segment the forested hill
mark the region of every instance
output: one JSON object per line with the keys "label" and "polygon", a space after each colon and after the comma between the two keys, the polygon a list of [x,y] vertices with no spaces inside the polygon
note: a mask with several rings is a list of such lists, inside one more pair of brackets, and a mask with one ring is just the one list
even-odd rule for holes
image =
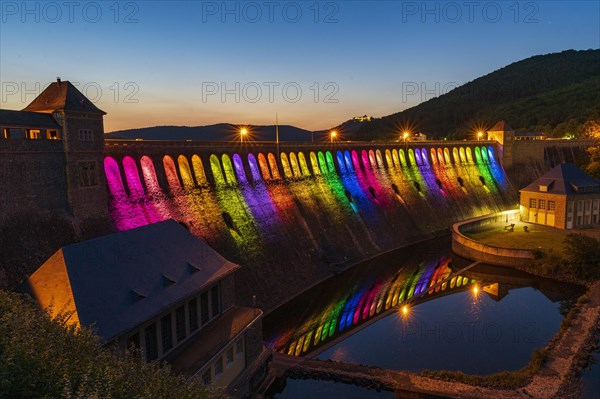
{"label": "forested hill", "polygon": [[589,50],[581,51],[569,50],[559,53],[535,56],[509,65],[463,85],[445,94],[398,113],[364,123],[353,138],[368,140],[390,138],[398,135],[399,129],[404,126],[411,126],[414,130],[424,132],[433,137],[463,138],[471,135],[476,126],[489,127],[498,120],[503,119],[509,122],[512,127],[521,130],[540,131],[557,137],[567,133],[578,134],[583,130],[583,125],[590,119],[600,119],[600,50]]}

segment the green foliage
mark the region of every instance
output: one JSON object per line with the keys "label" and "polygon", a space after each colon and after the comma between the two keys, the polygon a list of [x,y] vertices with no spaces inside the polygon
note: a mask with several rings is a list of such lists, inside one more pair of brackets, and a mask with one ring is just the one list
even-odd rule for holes
{"label": "green foliage", "polygon": [[600,278],[600,240],[594,238],[583,234],[568,234],[564,241],[565,250],[564,265],[571,273],[582,278],[589,279],[593,279]]}
{"label": "green foliage", "polygon": [[397,137],[400,125],[412,125],[431,136],[454,138],[471,138],[476,125],[490,126],[501,119],[506,120],[514,129],[540,131],[559,138],[566,134],[578,136],[589,136],[590,121],[600,120],[599,98],[600,86],[600,50],[570,51],[532,57],[512,64],[463,85],[449,92],[401,112],[378,119],[361,126],[356,134],[357,138],[369,140],[386,137]]}
{"label": "green foliage", "polygon": [[546,251],[542,251],[536,254],[536,258],[532,263],[532,268],[548,276],[554,276],[562,274],[571,275],[577,279],[588,280],[600,279],[600,240],[594,238],[584,234],[577,233],[567,235],[563,242],[564,248],[560,254],[552,250]]}
{"label": "green foliage", "polygon": [[211,391],[200,385],[170,374],[169,368],[153,364],[147,364],[133,357],[118,356],[116,352],[101,347],[93,333],[86,329],[77,330],[66,325],[69,314],[63,314],[53,320],[28,297],[0,291],[0,399],[32,399],[39,398],[94,399],[165,398],[192,399],[225,397],[221,393]]}
{"label": "green foliage", "polygon": [[600,146],[596,147],[591,147],[587,149],[587,153],[589,157],[585,165],[582,166],[585,172],[594,177],[600,179]]}

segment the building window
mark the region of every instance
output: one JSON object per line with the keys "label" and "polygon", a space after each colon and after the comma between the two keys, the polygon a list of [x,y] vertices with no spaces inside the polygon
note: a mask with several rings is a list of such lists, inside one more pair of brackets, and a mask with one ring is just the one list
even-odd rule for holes
{"label": "building window", "polygon": [[553,200],[548,200],[548,210],[550,211],[554,211],[555,209],[555,201]]}
{"label": "building window", "polygon": [[589,200],[586,200],[585,205],[585,210],[586,212],[591,210],[591,202],[593,201]]}
{"label": "building window", "polygon": [[582,223],[582,217],[583,216],[579,215],[577,217],[577,225],[581,225]]}
{"label": "building window", "polygon": [[93,161],[89,162],[78,162],[79,177],[79,181],[80,187],[85,187],[94,186],[98,185],[98,174],[96,166],[96,162]]}
{"label": "building window", "polygon": [[26,132],[26,138],[32,140],[36,140],[41,138],[41,133],[39,129],[27,129]]}
{"label": "building window", "polygon": [[161,318],[161,338],[163,353],[165,353],[173,348],[173,337],[171,323],[171,314],[168,314]]}
{"label": "building window", "polygon": [[211,383],[211,368],[209,368],[203,372],[202,375],[202,382],[206,385],[212,384]]}
{"label": "building window", "polygon": [[147,361],[157,360],[158,356],[158,351],[157,332],[156,325],[157,324],[153,323],[146,327],[144,331],[145,339],[145,343],[146,357]]}
{"label": "building window", "polygon": [[210,318],[209,311],[208,294],[207,292],[203,292],[200,296],[201,321],[202,325],[203,325],[208,322]]}
{"label": "building window", "polygon": [[237,340],[235,346],[236,344],[236,354],[239,354],[243,352],[244,350],[244,343],[243,338],[241,338]]}
{"label": "building window", "polygon": [[569,201],[567,204],[567,212],[569,213],[573,213],[574,209],[574,201]]}
{"label": "building window", "polygon": [[233,347],[230,347],[226,352],[226,364],[229,365],[234,362],[234,356]]}
{"label": "building window", "polygon": [[220,293],[219,286],[217,285],[211,288],[211,307],[212,312],[211,317],[215,317],[220,314]]}
{"label": "building window", "polygon": [[198,328],[198,311],[197,300],[198,299],[194,298],[193,299],[189,301],[188,306],[189,324],[190,328],[190,332],[196,331]]}
{"label": "building window", "polygon": [[537,207],[537,203],[536,199],[531,198],[529,201],[529,208],[535,208]]}
{"label": "building window", "polygon": [[176,335],[177,343],[181,342],[186,337],[185,314],[185,310],[184,306],[182,306],[177,309],[175,313],[176,321]]}
{"label": "building window", "polygon": [[7,128],[3,129],[3,137],[6,139],[22,139],[23,135],[21,129],[17,128]]}
{"label": "building window", "polygon": [[93,141],[93,131],[88,129],[80,129],[79,132],[79,140],[82,141]]}
{"label": "building window", "polygon": [[219,357],[216,361],[214,365],[215,371],[215,376],[219,376],[223,371],[223,358],[221,357]]}
{"label": "building window", "polygon": [[49,140],[58,140],[59,138],[58,130],[47,130],[47,133],[46,138]]}
{"label": "building window", "polygon": [[545,209],[545,200],[541,199],[538,202],[538,209]]}

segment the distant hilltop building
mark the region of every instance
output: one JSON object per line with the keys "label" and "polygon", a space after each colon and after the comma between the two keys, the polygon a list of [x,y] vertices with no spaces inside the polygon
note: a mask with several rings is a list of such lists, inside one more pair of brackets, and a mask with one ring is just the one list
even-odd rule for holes
{"label": "distant hilltop building", "polygon": [[69,82],[58,79],[50,85],[22,111],[10,110],[0,110],[0,167],[3,172],[3,189],[0,193],[0,219],[13,212],[25,209],[52,210],[62,209],[71,214],[75,220],[82,221],[89,218],[107,218],[107,196],[103,168],[104,138],[103,117],[106,113],[98,108]]}
{"label": "distant hilltop building", "polygon": [[425,133],[419,132],[421,133],[417,133],[413,135],[412,135],[411,139],[415,141],[425,141],[427,140],[427,136]]}
{"label": "distant hilltop building", "polygon": [[364,122],[369,122],[373,119],[371,118],[373,117],[365,115],[363,116],[357,116],[352,118],[353,121]]}
{"label": "distant hilltop building", "polygon": [[520,214],[523,221],[551,226],[562,229],[575,229],[600,225],[600,181],[588,175],[571,163],[564,163],[558,165],[530,184],[520,190]]}

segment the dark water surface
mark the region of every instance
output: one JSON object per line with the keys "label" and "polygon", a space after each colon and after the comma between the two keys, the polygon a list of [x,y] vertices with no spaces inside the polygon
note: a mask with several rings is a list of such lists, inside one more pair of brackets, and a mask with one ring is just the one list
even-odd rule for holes
{"label": "dark water surface", "polygon": [[[483,375],[505,370],[518,370],[527,364],[534,349],[543,347],[558,330],[563,316],[583,290],[579,287],[533,276],[513,269],[480,264],[454,278],[452,274],[473,263],[451,254],[448,238],[434,240],[385,255],[340,274],[306,292],[268,315],[263,322],[266,343],[277,351],[296,356],[304,356],[411,371],[448,369]],[[295,397],[292,393],[310,385],[310,392],[316,389],[324,395],[328,385],[303,381],[285,389],[281,397]]]}

